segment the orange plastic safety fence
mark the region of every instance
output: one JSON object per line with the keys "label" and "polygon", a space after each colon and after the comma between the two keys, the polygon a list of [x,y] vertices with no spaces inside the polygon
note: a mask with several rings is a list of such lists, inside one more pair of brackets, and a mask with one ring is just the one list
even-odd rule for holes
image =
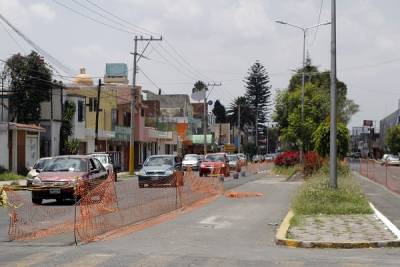
{"label": "orange plastic safety fence", "polygon": [[9,236],[11,240],[32,239],[48,237],[61,234],[73,234],[78,241],[87,242],[108,231],[117,229],[123,226],[134,224],[193,204],[204,199],[223,193],[222,181],[219,176],[199,177],[196,173],[189,171],[187,172],[177,172],[167,181],[154,181],[142,188],[137,179],[132,179],[115,183],[113,177],[109,177],[101,183],[87,182],[80,181],[76,188],[76,192],[80,199],[74,205],[60,206],[59,203],[51,202],[40,205],[31,204],[30,192],[14,191],[8,191],[10,205],[9,210],[10,217]]}

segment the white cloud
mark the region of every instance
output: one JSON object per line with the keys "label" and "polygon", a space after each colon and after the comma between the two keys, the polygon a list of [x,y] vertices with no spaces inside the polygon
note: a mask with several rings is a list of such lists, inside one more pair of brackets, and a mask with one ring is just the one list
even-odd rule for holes
{"label": "white cloud", "polygon": [[29,10],[33,16],[38,17],[36,18],[42,19],[46,21],[52,21],[56,16],[56,15],[55,11],[45,4],[41,3],[36,3],[29,6]]}

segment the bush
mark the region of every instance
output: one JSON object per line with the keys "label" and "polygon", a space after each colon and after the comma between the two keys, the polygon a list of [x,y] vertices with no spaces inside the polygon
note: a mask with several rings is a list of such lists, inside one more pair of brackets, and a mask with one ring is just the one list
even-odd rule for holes
{"label": "bush", "polygon": [[5,167],[1,166],[0,167],[0,174],[7,172],[7,169]]}
{"label": "bush", "polygon": [[286,151],[288,152],[284,152],[279,155],[278,156],[274,161],[275,165],[278,166],[282,166],[289,167],[299,163],[299,152],[297,151]]}
{"label": "bush", "polygon": [[14,180],[25,179],[25,177],[14,173],[12,172],[5,172],[0,174],[0,181],[5,181]]}
{"label": "bush", "polygon": [[320,169],[322,165],[323,161],[319,154],[315,152],[306,152],[304,155],[304,175],[308,176],[311,175]]}

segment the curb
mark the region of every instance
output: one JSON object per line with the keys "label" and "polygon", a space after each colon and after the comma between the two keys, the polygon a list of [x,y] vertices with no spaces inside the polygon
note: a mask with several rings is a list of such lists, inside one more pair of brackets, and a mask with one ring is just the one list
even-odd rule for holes
{"label": "curb", "polygon": [[348,249],[355,248],[370,248],[393,247],[400,247],[400,240],[383,241],[361,242],[330,242],[310,241],[306,241],[286,238],[287,233],[290,226],[290,221],[294,214],[292,210],[289,210],[288,214],[287,214],[277,231],[275,239],[275,243],[278,245],[286,246],[294,248],[344,248]]}

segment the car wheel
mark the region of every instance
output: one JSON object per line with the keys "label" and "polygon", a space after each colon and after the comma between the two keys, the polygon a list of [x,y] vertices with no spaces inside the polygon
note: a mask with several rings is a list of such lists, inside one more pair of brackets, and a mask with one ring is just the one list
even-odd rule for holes
{"label": "car wheel", "polygon": [[117,172],[114,172],[114,181],[117,182]]}
{"label": "car wheel", "polygon": [[139,188],[144,188],[144,184],[139,183]]}
{"label": "car wheel", "polygon": [[200,172],[199,175],[201,178],[203,175],[203,173]]}
{"label": "car wheel", "polygon": [[39,205],[41,205],[43,200],[42,198],[33,198],[32,196],[32,203]]}

